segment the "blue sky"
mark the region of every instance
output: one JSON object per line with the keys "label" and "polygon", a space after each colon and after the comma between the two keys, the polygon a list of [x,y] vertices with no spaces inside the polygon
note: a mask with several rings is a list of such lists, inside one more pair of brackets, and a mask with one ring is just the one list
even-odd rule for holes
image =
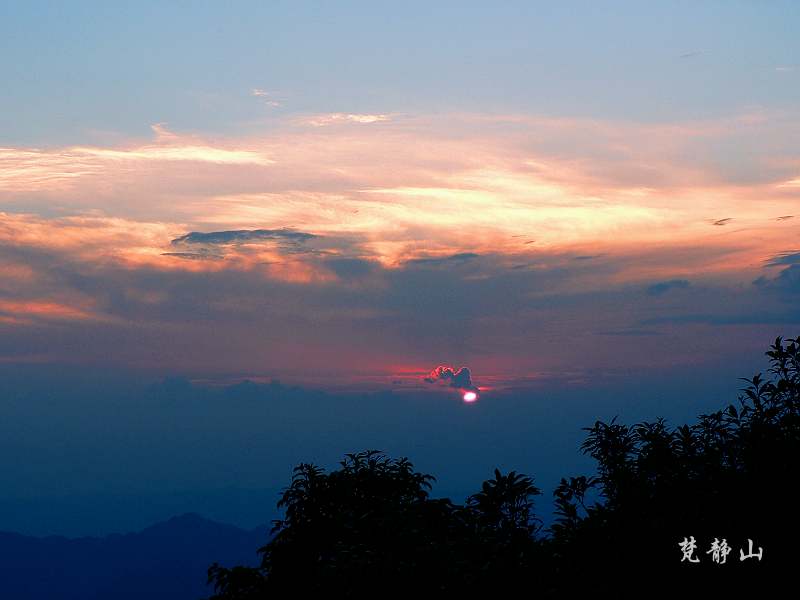
{"label": "blue sky", "polygon": [[41,144],[85,142],[106,134],[145,135],[151,123],[166,121],[181,130],[227,133],[245,131],[251,121],[265,118],[265,110],[248,95],[253,87],[274,90],[286,101],[282,112],[327,112],[448,111],[515,112],[610,119],[657,120],[700,119],[763,105],[786,109],[795,105],[798,91],[797,73],[775,69],[797,67],[799,14],[793,2],[552,3],[506,2],[496,5],[468,2],[349,3],[237,2],[224,6],[217,2],[145,2],[122,6],[99,2],[55,3],[4,3],[0,23],[0,66],[7,82],[0,107],[5,116],[3,130],[4,142]]}

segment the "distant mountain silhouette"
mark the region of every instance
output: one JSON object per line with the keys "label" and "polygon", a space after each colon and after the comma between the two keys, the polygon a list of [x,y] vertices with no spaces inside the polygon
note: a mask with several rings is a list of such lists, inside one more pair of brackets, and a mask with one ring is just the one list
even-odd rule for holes
{"label": "distant mountain silhouette", "polygon": [[250,531],[208,520],[196,514],[185,514],[154,525],[136,533],[115,534],[100,538],[31,537],[9,532],[0,532],[0,580],[2,587],[1,597],[16,600],[142,600],[195,600],[210,595],[210,588],[205,585],[207,567],[212,561],[219,561],[225,564],[258,564],[258,558],[255,549],[263,545],[268,536],[268,527],[264,526]]}

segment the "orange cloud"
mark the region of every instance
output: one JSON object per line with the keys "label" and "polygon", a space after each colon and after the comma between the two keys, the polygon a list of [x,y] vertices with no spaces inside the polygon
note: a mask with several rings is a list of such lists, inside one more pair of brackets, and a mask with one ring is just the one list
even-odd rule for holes
{"label": "orange cloud", "polygon": [[[632,256],[665,254],[680,256],[684,249],[705,246],[718,250],[682,263],[660,264],[658,274],[715,273],[727,276],[747,265],[757,268],[763,258],[793,245],[799,221],[775,219],[796,212],[792,157],[780,152],[797,130],[787,115],[753,113],[705,122],[646,124],[577,119],[468,115],[392,118],[386,114],[334,113],[286,123],[265,134],[212,141],[170,131],[164,124],[153,125],[156,141],[112,147],[74,146],[48,149],[10,148],[0,149],[0,206],[29,206],[33,194],[42,215],[2,215],[0,238],[8,244],[58,249],[80,260],[184,270],[252,269],[268,277],[325,282],[332,276],[318,265],[319,254],[287,256],[265,246],[228,248],[221,260],[194,260],[170,247],[171,240],[189,231],[296,228],[325,238],[327,246],[315,249],[329,256],[370,259],[393,269],[414,258],[469,252],[505,256],[510,264],[566,254]],[[774,154],[764,157],[765,173],[752,181],[726,181],[725,152],[715,161],[698,164],[699,149],[743,136],[773,140]],[[595,282],[599,286],[653,275],[653,267],[625,260],[626,268]],[[378,124],[382,127],[319,127],[334,124]],[[708,223],[732,217],[726,228],[711,228]]]}
{"label": "orange cloud", "polygon": [[5,322],[15,324],[27,323],[29,318],[49,320],[89,320],[103,318],[98,315],[84,309],[47,300],[26,300],[20,301],[0,300],[0,312]]}

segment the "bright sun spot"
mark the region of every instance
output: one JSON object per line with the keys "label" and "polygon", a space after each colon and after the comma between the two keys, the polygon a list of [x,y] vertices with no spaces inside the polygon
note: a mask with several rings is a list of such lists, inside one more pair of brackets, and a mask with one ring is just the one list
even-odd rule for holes
{"label": "bright sun spot", "polygon": [[473,402],[477,400],[477,394],[472,391],[468,391],[464,393],[463,398],[464,402],[468,402],[469,403]]}

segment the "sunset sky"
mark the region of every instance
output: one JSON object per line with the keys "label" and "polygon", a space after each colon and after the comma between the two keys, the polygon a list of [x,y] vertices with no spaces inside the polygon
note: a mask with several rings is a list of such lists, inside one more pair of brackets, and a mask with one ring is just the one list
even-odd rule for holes
{"label": "sunset sky", "polygon": [[[800,324],[800,15],[796,2],[534,3],[441,3],[151,2],[133,4],[24,2],[0,4],[0,362],[12,402],[3,408],[7,417],[29,424],[34,434],[7,438],[14,451],[36,451],[40,411],[65,440],[90,439],[108,408],[84,414],[56,397],[51,412],[32,401],[31,382],[46,377],[58,397],[59,378],[111,372],[147,383],[175,377],[200,387],[271,381],[332,394],[443,392],[423,379],[437,365],[468,366],[484,405],[524,390],[575,390],[614,397],[630,376],[687,379],[735,367],[760,368],[762,352],[776,335],[797,335]],[[9,485],[23,496],[36,495],[46,476],[16,470]],[[342,436],[315,456],[325,457],[363,438]],[[51,479],[61,466],[53,450],[42,461]],[[679,414],[696,412],[687,383]],[[200,487],[199,477],[180,485]]]}

